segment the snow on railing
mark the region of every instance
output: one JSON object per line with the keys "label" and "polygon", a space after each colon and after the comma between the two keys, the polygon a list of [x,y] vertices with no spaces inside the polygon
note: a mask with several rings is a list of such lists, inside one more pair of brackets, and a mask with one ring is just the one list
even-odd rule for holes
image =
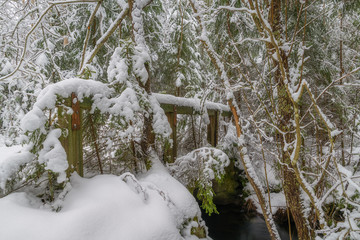
{"label": "snow on railing", "polygon": [[[190,98],[178,97],[171,95],[167,94],[153,93],[153,94],[156,98],[160,104],[165,104],[174,105],[178,107],[187,107],[191,108],[196,112],[201,112],[202,107],[201,104],[200,99]],[[231,114],[230,109],[227,105],[225,105],[220,103],[216,103],[208,101],[205,101],[203,108],[210,110],[218,111]]]}

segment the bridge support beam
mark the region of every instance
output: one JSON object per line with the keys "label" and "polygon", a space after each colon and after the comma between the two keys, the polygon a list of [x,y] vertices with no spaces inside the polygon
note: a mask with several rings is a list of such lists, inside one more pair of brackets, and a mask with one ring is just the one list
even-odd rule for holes
{"label": "bridge support beam", "polygon": [[168,121],[172,130],[172,133],[170,137],[172,140],[172,145],[170,148],[169,147],[165,153],[165,160],[170,163],[173,163],[175,160],[177,156],[177,117],[176,106],[173,106],[173,111],[171,112],[167,112],[166,115],[168,119]]}
{"label": "bridge support beam", "polygon": [[218,138],[219,120],[219,115],[217,111],[215,111],[214,114],[210,115],[209,113],[209,118],[210,122],[207,127],[207,139],[208,143],[212,145],[214,147],[216,147],[218,142]]}

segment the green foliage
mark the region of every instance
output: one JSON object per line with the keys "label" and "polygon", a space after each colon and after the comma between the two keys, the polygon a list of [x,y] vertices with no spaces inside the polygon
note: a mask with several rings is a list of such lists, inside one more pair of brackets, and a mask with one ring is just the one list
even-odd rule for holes
{"label": "green foliage", "polygon": [[92,76],[95,72],[96,74],[96,71],[90,70],[88,66],[86,68],[85,66],[84,72],[78,77],[85,79],[91,79]]}
{"label": "green foliage", "polygon": [[198,190],[197,195],[196,195],[199,200],[202,201],[202,205],[201,206],[206,212],[210,217],[212,213],[214,213],[219,214],[219,213],[216,208],[216,206],[213,202],[213,198],[215,194],[212,188],[213,187],[205,186],[207,187],[201,186],[199,186]]}
{"label": "green foliage", "polygon": [[[213,199],[215,195],[215,193],[213,189],[213,184],[204,184],[204,181],[198,180],[200,181],[196,181],[195,186],[195,187],[197,191],[196,195],[198,200],[200,200],[202,203],[201,207],[204,209],[210,217],[212,213],[219,214],[217,210],[216,206],[213,201]],[[218,183],[222,183],[224,178],[224,174],[220,174],[215,176],[215,181]]]}

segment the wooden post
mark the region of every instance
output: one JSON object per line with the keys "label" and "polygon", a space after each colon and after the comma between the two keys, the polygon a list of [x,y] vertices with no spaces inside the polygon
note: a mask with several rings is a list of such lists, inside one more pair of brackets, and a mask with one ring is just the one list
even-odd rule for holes
{"label": "wooden post", "polygon": [[[58,106],[57,115],[58,113],[58,124],[61,129],[67,129],[68,131],[68,135],[70,134],[69,127],[69,120],[71,120],[64,110],[63,106],[59,105],[61,106]],[[73,172],[72,166],[72,162],[70,161],[69,154],[69,145],[70,147],[69,141],[69,137],[67,136],[63,136],[63,134],[60,138],[60,141],[66,153],[69,166],[67,173],[68,177],[69,177],[71,172]],[[67,104],[67,102],[70,102],[70,99],[65,99],[66,103],[64,104]]]}
{"label": "wooden post", "polygon": [[72,134],[69,134],[69,137],[72,138],[72,146],[69,148],[73,147],[73,159],[75,169],[81,177],[82,175],[83,177],[83,156],[82,135],[82,127],[81,129],[82,121],[82,116],[80,107],[80,103],[75,93],[71,93],[71,104],[73,112],[71,116],[71,124]]}
{"label": "wooden post", "polygon": [[[69,173],[75,171],[81,176],[83,176],[83,157],[82,134],[82,127],[81,129],[82,121],[82,115],[81,111],[80,104],[75,93],[72,93],[70,98],[66,99],[66,105],[71,106],[73,113],[72,115],[65,114],[66,118],[66,122],[68,131],[68,135],[67,138],[62,139],[62,143],[66,152],[69,165]],[[61,107],[59,114],[63,115],[63,110]]]}
{"label": "wooden post", "polygon": [[84,98],[82,102],[79,102],[75,93],[71,93],[71,97],[64,99],[64,105],[71,108],[73,112],[71,115],[66,113],[63,106],[58,106],[58,124],[61,129],[67,129],[67,136],[61,136],[60,140],[66,152],[69,165],[68,172],[67,170],[68,176],[75,171],[81,176],[83,176],[83,154],[82,131],[82,109],[91,109],[92,101],[90,98]]}
{"label": "wooden post", "polygon": [[166,114],[167,118],[172,130],[171,138],[173,141],[172,147],[169,148],[165,153],[165,160],[168,162],[173,163],[175,160],[177,156],[177,126],[176,128],[177,122],[177,117],[176,106],[174,106],[172,112],[167,112]]}
{"label": "wooden post", "polygon": [[217,146],[218,138],[218,130],[219,122],[218,124],[219,119],[218,115],[218,111],[215,111],[214,114],[209,115],[209,117],[210,123],[208,124],[207,133],[207,139],[208,143],[215,147]]}

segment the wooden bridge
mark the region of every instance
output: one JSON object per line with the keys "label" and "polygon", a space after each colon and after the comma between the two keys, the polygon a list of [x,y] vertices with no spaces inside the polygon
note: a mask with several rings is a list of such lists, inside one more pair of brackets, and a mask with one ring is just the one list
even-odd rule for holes
{"label": "wooden bridge", "polygon": [[[173,162],[177,156],[177,115],[180,114],[198,115],[207,110],[210,122],[207,128],[207,139],[210,144],[215,147],[218,142],[219,120],[219,116],[230,116],[232,115],[229,107],[223,104],[206,101],[202,102],[192,98],[177,97],[166,94],[153,93],[167,117],[172,130],[171,138],[173,142],[173,146],[167,154],[169,155],[169,161]],[[72,108],[73,112],[72,115],[67,115],[66,122],[67,126],[62,126],[68,129],[68,137],[62,137],[61,141],[67,154],[69,166],[72,166],[72,170],[77,171],[80,176],[83,176],[83,155],[82,132],[81,126],[82,124],[82,110],[90,110],[92,103],[90,98],[84,98],[82,102],[76,101],[77,96],[73,93],[70,98],[65,99],[65,105]],[[59,110],[59,115],[63,114],[63,110]]]}

